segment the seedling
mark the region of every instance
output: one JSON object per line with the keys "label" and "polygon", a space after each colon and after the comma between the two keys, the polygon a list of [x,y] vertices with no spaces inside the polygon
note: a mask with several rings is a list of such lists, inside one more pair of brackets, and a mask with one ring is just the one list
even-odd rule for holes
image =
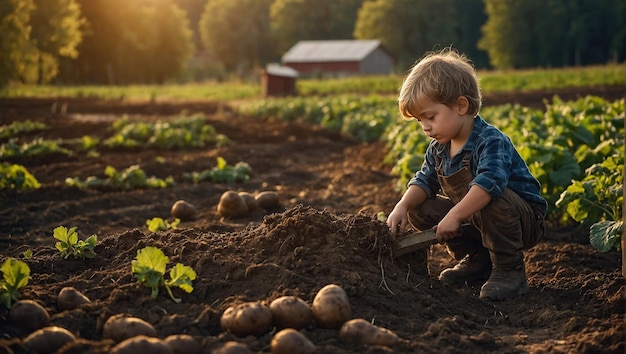
{"label": "seedling", "polygon": [[61,256],[65,259],[72,255],[75,259],[80,258],[93,258],[96,256],[94,249],[97,243],[97,236],[93,235],[84,240],[79,240],[76,230],[78,228],[73,227],[68,230],[65,226],[60,226],[54,229],[54,238],[58,240],[55,246],[61,252]]}
{"label": "seedling", "polygon": [[151,232],[166,231],[172,229],[176,229],[180,222],[180,218],[175,218],[171,223],[163,219],[158,217],[154,217],[154,218],[146,220],[146,224]]}
{"label": "seedling", "polygon": [[12,258],[7,258],[0,268],[3,274],[3,279],[0,283],[0,301],[6,308],[10,309],[13,301],[17,301],[19,298],[19,290],[27,285],[30,273],[30,269],[26,263]]}
{"label": "seedling", "polygon": [[136,259],[132,261],[132,272],[141,284],[151,289],[151,296],[154,300],[158,295],[159,287],[164,286],[170,297],[174,302],[179,303],[183,300],[176,298],[173,294],[171,288],[176,286],[190,294],[193,290],[192,281],[196,279],[196,272],[189,266],[178,263],[170,270],[170,280],[165,280],[164,276],[169,259],[159,248],[148,246],[138,251]]}

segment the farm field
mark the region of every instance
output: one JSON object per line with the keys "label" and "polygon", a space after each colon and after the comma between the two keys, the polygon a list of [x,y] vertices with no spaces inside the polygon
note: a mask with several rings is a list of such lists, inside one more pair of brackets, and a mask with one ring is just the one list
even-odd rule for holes
{"label": "farm field", "polygon": [[[245,344],[252,353],[268,353],[274,330],[255,336],[240,337],[220,329],[220,316],[229,306],[246,301],[271,301],[285,295],[296,295],[311,305],[317,292],[327,284],[338,284],[346,290],[354,316],[394,331],[402,340],[392,347],[364,346],[343,341],[335,329],[325,329],[312,324],[301,330],[317,347],[316,353],[624,353],[624,282],[621,273],[621,252],[601,253],[593,249],[575,229],[549,229],[547,239],[526,253],[526,266],[531,290],[524,298],[496,303],[478,299],[479,285],[457,289],[444,286],[437,281],[438,272],[453,264],[441,245],[431,246],[427,275],[391,257],[387,226],[375,219],[378,212],[389,213],[401,195],[390,167],[383,162],[387,150],[383,142],[362,143],[339,133],[301,123],[244,118],[223,104],[200,102],[131,103],[77,99],[64,100],[16,98],[0,100],[0,126],[27,119],[47,124],[49,129],[27,134],[48,139],[74,139],[89,135],[103,140],[110,136],[110,124],[125,115],[132,121],[155,122],[185,111],[203,113],[208,123],[230,140],[230,144],[171,150],[154,148],[104,149],[96,155],[81,154],[10,158],[9,162],[24,165],[43,186],[31,191],[0,190],[0,254],[25,261],[31,269],[30,279],[19,298],[39,301],[51,315],[50,323],[68,329],[80,338],[60,351],[66,353],[108,353],[115,343],[102,337],[103,323],[114,314],[128,314],[152,323],[161,339],[173,334],[188,334],[196,338],[205,354],[216,350],[230,340]],[[159,247],[170,259],[169,267],[180,261],[198,273],[191,293],[173,289],[182,302],[174,303],[163,290],[152,300],[150,290],[138,284],[131,271],[131,262],[145,246]],[[101,176],[108,165],[120,170],[138,164],[148,175],[163,179],[170,177],[177,183],[166,188],[119,191],[71,188],[64,183],[67,177]],[[242,218],[222,219],[216,209],[221,195],[228,190],[253,193],[276,190],[281,204],[272,210],[257,210]],[[54,245],[53,230],[59,226],[76,227],[81,240],[93,234],[98,236],[95,259],[63,259]],[[189,182],[185,175],[213,168],[219,156],[232,165],[242,161],[251,166],[250,180],[244,183]],[[171,220],[170,207],[182,198],[198,208],[196,219],[182,222],[174,230],[149,232],[145,220],[158,217]],[[7,310],[0,310],[0,352],[30,353],[20,340],[28,333],[7,319]],[[540,108],[546,92],[486,96],[485,105],[513,102]],[[61,311],[56,302],[60,289],[74,286],[92,301],[77,308]],[[623,97],[623,88],[612,87],[589,90],[569,89],[560,93],[563,100],[591,93],[611,99]],[[25,259],[22,253],[32,249],[32,257]]]}

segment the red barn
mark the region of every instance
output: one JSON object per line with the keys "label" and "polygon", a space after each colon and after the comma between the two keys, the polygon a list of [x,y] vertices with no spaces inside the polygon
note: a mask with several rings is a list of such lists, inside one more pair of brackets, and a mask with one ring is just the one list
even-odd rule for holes
{"label": "red barn", "polygon": [[298,72],[292,68],[275,64],[268,64],[263,72],[262,83],[265,90],[265,96],[287,96],[296,94],[296,80],[298,76]]}
{"label": "red barn", "polygon": [[282,60],[283,65],[293,68],[304,76],[332,76],[337,77],[372,74],[381,75],[393,73],[394,61],[378,40],[313,40],[299,42],[283,55]]}

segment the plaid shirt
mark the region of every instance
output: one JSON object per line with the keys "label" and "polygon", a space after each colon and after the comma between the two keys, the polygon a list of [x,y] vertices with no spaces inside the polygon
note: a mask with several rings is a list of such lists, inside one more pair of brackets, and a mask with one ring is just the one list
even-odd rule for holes
{"label": "plaid shirt", "polygon": [[442,145],[433,139],[428,146],[422,167],[409,182],[408,185],[417,185],[424,189],[431,199],[440,191],[441,187],[438,181],[435,166],[435,154],[442,159],[442,168],[444,175],[448,176],[458,171],[461,167],[464,155],[468,150],[471,154],[471,170],[474,177],[467,189],[476,184],[489,193],[492,199],[496,199],[501,196],[505,189],[509,188],[529,203],[542,205],[545,214],[547,207],[547,202],[540,194],[540,183],[531,173],[508,136],[492,125],[488,123],[477,115],[471,135],[461,151],[449,158],[449,144]]}

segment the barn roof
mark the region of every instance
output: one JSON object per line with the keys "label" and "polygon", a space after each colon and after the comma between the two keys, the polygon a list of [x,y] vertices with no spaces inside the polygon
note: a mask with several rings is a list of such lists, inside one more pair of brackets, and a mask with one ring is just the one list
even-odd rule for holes
{"label": "barn roof", "polygon": [[313,40],[309,41],[300,41],[284,54],[282,58],[282,62],[325,62],[348,61],[360,61],[381,45],[379,40]]}

